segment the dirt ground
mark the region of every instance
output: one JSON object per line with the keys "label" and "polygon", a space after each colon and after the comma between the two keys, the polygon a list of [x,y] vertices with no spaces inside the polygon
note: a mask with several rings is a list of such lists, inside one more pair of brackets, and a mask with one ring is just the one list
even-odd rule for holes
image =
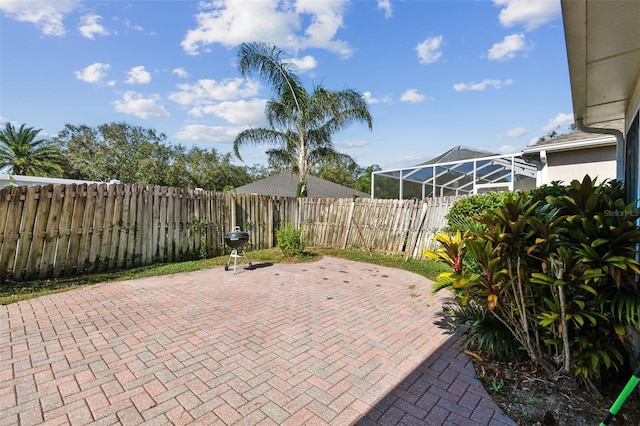
{"label": "dirt ground", "polygon": [[[541,371],[534,366],[520,363],[505,363],[486,361],[474,361],[478,377],[482,378],[485,388],[504,412],[520,425],[568,426],[599,425],[630,378],[631,374],[606,377],[601,390],[602,395],[598,397],[591,394],[583,384],[571,377],[561,377],[552,381],[545,379]],[[640,386],[628,398],[611,425],[627,425],[640,426]]]}

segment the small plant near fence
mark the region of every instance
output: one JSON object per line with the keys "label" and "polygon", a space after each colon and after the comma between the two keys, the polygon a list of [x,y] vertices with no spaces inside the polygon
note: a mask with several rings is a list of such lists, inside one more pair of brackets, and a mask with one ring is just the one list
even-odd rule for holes
{"label": "small plant near fence", "polygon": [[200,234],[200,245],[199,250],[194,250],[193,255],[188,257],[192,257],[195,259],[206,259],[208,255],[208,229],[211,223],[205,219],[199,219],[196,217],[194,217],[191,227],[192,232],[196,234]]}
{"label": "small plant near fence", "polygon": [[302,235],[302,229],[294,229],[290,223],[285,226],[281,226],[276,232],[276,237],[277,245],[281,250],[284,255],[290,257],[303,255],[305,248]]}

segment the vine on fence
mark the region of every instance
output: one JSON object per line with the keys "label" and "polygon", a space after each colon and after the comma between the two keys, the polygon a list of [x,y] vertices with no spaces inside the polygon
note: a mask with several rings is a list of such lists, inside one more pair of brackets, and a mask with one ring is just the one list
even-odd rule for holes
{"label": "vine on fence", "polygon": [[194,249],[194,253],[197,258],[203,259],[207,258],[208,252],[208,229],[211,223],[209,220],[203,219],[199,219],[194,216],[191,229],[195,234],[200,233],[200,242],[201,242],[199,250],[196,252]]}

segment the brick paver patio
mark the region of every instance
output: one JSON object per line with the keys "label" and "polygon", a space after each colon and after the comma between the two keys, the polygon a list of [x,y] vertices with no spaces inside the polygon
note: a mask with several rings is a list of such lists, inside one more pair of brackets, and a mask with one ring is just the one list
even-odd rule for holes
{"label": "brick paver patio", "polygon": [[475,376],[472,364],[438,322],[445,294],[431,295],[430,281],[409,272],[327,257],[315,263],[289,265],[259,265],[253,270],[224,271],[222,267],[197,272],[98,285],[0,307],[0,425],[72,424],[77,425],[191,424],[208,425],[515,425],[493,402]]}

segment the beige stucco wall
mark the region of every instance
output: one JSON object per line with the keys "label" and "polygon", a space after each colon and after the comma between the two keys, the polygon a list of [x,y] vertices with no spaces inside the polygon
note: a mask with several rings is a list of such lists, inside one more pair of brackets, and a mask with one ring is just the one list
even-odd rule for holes
{"label": "beige stucco wall", "polygon": [[553,152],[547,152],[547,163],[543,171],[544,180],[542,183],[550,183],[554,181],[560,181],[568,185],[573,179],[582,180],[587,173],[591,178],[598,178],[599,183],[606,179],[616,179],[616,149],[614,145],[609,147],[601,147],[577,150]]}

